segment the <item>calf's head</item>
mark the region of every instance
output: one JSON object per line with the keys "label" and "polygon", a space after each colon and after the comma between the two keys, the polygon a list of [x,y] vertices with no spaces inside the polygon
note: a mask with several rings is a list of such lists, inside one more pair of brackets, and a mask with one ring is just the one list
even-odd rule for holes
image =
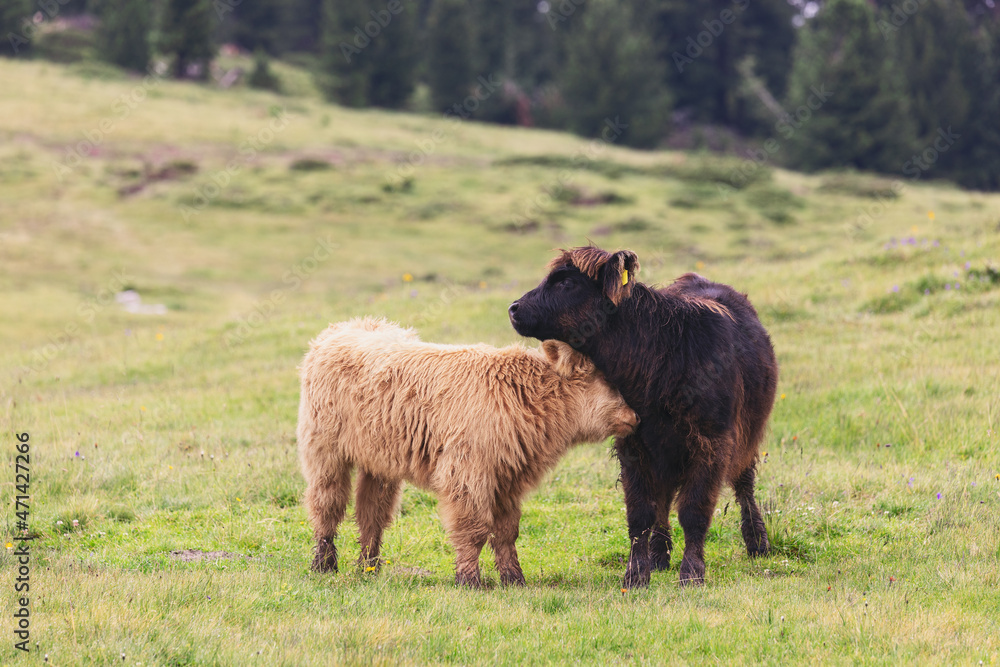
{"label": "calf's head", "polygon": [[511,304],[508,311],[512,325],[519,334],[540,339],[557,339],[579,348],[602,330],[608,319],[615,312],[622,301],[630,296],[640,267],[636,256],[632,251],[623,250],[612,253],[591,246],[562,251],[549,265],[549,273],[539,285]]}
{"label": "calf's head", "polygon": [[561,341],[545,340],[541,348],[555,372],[564,378],[573,389],[572,400],[577,412],[579,441],[599,441],[611,436],[623,437],[632,434],[639,422],[639,417],[625,402],[620,393],[610,385],[596,368],[591,360]]}

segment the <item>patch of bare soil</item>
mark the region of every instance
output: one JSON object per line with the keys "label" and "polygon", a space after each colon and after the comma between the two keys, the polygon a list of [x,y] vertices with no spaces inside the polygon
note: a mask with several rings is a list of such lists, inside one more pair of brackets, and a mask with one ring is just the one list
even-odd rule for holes
{"label": "patch of bare soil", "polygon": [[182,550],[170,551],[170,557],[183,562],[206,561],[212,561],[222,559],[246,558],[246,555],[224,551],[216,551],[206,552],[194,549],[186,549]]}

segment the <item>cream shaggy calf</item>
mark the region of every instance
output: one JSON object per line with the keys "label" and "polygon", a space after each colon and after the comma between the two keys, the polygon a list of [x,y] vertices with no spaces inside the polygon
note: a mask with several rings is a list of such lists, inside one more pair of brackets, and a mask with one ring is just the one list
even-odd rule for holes
{"label": "cream shaggy calf", "polygon": [[421,342],[415,332],[381,319],[363,318],[330,326],[314,340],[300,367],[301,393],[297,433],[300,463],[308,485],[305,500],[317,545],[313,569],[323,572],[338,569],[334,540],[349,499],[352,467],[358,467],[356,511],[361,547],[359,564],[377,567],[382,535],[398,507],[402,480],[437,493],[441,517],[456,551],[456,583],[480,586],[479,554],[489,539],[502,583],[523,585],[524,579],[515,550],[522,498],[572,445],[631,434],[639,420],[588,359],[564,343],[546,340],[539,348],[441,345]]}

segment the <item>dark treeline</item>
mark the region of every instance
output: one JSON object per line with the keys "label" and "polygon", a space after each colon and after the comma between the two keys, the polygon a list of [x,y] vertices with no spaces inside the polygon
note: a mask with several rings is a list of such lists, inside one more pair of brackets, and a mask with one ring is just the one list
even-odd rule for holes
{"label": "dark treeline", "polygon": [[736,150],[755,159],[802,169],[849,168],[949,179],[972,188],[1000,189],[1000,8],[995,0],[828,0],[822,3],[795,0],[244,0],[0,0],[0,23],[7,54],[30,54],[32,39],[19,38],[24,17],[55,7],[63,13],[86,11],[100,18],[98,54],[117,64],[142,71],[156,54],[168,61],[175,76],[201,76],[221,43],[232,43],[257,54],[253,81],[275,87],[267,58],[287,59],[311,66],[330,101],[349,106],[428,110],[489,122],[565,129],[596,138],[613,125],[618,142],[644,148],[661,145]]}

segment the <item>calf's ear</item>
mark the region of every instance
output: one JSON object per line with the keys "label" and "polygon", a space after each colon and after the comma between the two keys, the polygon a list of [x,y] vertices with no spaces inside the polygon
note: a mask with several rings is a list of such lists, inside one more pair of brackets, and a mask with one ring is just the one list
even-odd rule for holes
{"label": "calf's ear", "polygon": [[636,275],[639,271],[640,267],[638,259],[634,252],[627,250],[620,250],[610,255],[608,260],[603,267],[602,284],[604,295],[617,307],[621,301],[629,297],[636,280]]}
{"label": "calf's ear", "polygon": [[592,361],[566,343],[556,340],[547,340],[542,342],[541,348],[557,373],[564,377],[570,377],[577,374],[594,372],[594,367]]}

